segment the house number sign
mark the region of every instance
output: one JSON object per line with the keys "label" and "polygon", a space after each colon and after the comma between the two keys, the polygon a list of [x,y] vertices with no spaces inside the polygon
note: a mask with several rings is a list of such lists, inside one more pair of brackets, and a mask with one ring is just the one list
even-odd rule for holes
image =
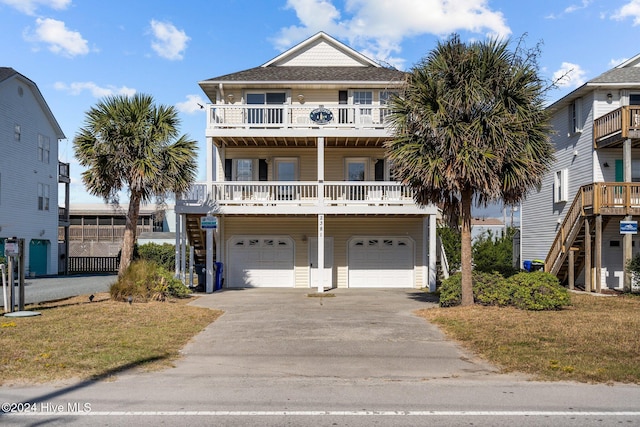
{"label": "house number sign", "polygon": [[321,106],[315,109],[310,112],[310,120],[317,124],[323,125],[328,123],[333,120],[333,113],[329,110]]}

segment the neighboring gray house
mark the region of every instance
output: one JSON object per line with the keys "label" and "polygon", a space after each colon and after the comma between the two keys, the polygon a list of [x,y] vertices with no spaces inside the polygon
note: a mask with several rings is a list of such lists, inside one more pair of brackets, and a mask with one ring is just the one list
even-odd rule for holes
{"label": "neighboring gray house", "polygon": [[33,81],[11,68],[0,66],[0,252],[4,255],[4,239],[12,237],[25,238],[25,266],[32,275],[59,274],[58,226],[67,226],[66,209],[58,210],[58,182],[65,183],[68,201],[69,165],[58,161],[58,141],[66,138],[37,86]]}
{"label": "neighboring gray house", "polygon": [[637,235],[621,233],[626,221],[637,221],[640,209],[640,54],[586,83],[550,106],[554,132],[552,140],[556,150],[556,161],[538,191],[533,191],[522,205],[522,260],[545,259],[545,269],[553,273],[570,286],[584,286],[587,290],[628,289],[630,284],[624,273],[625,261],[638,251]]}

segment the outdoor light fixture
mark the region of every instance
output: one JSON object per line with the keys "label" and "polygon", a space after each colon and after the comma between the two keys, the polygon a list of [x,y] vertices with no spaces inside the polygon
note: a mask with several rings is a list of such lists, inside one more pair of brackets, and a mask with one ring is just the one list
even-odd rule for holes
{"label": "outdoor light fixture", "polygon": [[303,94],[299,94],[298,97],[299,102],[302,103],[304,102],[304,96]]}
{"label": "outdoor light fixture", "polygon": [[609,166],[608,162],[604,162],[603,165],[603,167],[608,168]]}
{"label": "outdoor light fixture", "polygon": [[229,102],[233,102],[234,98],[234,96],[231,92],[227,97]]}
{"label": "outdoor light fixture", "polygon": [[612,93],[607,93],[607,102],[611,103],[612,101]]}

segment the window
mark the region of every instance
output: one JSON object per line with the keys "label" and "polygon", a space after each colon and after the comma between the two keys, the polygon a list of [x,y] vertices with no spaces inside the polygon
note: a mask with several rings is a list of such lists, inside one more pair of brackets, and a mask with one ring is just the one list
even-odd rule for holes
{"label": "window", "polygon": [[571,135],[582,132],[582,102],[581,98],[577,98],[570,104],[569,109],[569,131]]}
{"label": "window", "polygon": [[568,169],[563,169],[556,172],[554,178],[554,203],[565,202],[568,200]]}
{"label": "window", "polygon": [[298,162],[297,158],[274,158],[274,179],[277,181],[297,181],[298,177]]}
{"label": "window", "polygon": [[39,134],[38,135],[38,161],[49,164],[50,152],[50,141],[49,137]]}
{"label": "window", "polygon": [[254,181],[254,171],[253,163],[254,163],[252,159],[235,159],[234,162],[235,169],[234,172],[234,181]]}
{"label": "window", "polygon": [[44,210],[49,211],[49,185],[40,183],[38,183],[38,210]]}
{"label": "window", "polygon": [[398,95],[398,92],[386,91],[381,91],[379,95],[380,97],[380,123],[384,123],[386,119],[390,112],[388,108],[388,104],[393,97]]}
{"label": "window", "polygon": [[[353,91],[353,104],[358,105],[369,105],[369,106],[373,104],[373,92],[369,91]],[[372,108],[360,108],[359,113],[361,117],[361,123],[371,122],[372,116]]]}
{"label": "window", "polygon": [[347,181],[365,181],[367,178],[367,160],[362,158],[351,158],[346,160],[346,170],[345,172]]}
{"label": "window", "polygon": [[21,139],[21,127],[19,124],[15,124],[14,127],[14,140],[16,141],[20,141]]}
{"label": "window", "polygon": [[[283,107],[268,108],[252,107],[247,110],[247,119],[248,123],[266,123],[270,124],[275,123],[283,123]],[[287,98],[285,92],[268,92],[266,93],[248,93],[246,96],[246,103],[249,105],[281,105],[285,104]]]}

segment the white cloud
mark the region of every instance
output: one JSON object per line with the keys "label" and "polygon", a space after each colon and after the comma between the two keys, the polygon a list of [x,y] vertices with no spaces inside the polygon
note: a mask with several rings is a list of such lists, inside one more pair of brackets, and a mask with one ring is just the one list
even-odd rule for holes
{"label": "white cloud", "polygon": [[396,65],[402,61],[395,57],[401,50],[401,43],[405,38],[426,34],[441,36],[463,31],[501,37],[508,36],[511,32],[502,13],[489,9],[488,0],[410,0],[346,0],[344,11],[349,16],[344,18],[332,0],[287,0],[286,8],[294,10],[300,22],[300,26],[291,26],[280,30],[280,34],[274,41],[277,48],[283,50],[295,43],[321,30],[338,37],[347,39],[352,46],[374,58]]}
{"label": "white cloud", "polygon": [[187,43],[190,39],[183,30],[178,30],[172,23],[162,22],[151,20],[151,27],[154,38],[151,45],[153,50],[161,57],[171,60],[181,60],[183,57],[183,53],[186,48]]}
{"label": "white cloud", "polygon": [[23,13],[30,15],[34,15],[37,9],[41,6],[48,7],[57,10],[62,10],[67,8],[71,4],[72,0],[0,0],[0,3],[2,3],[12,7]]}
{"label": "white cloud", "polygon": [[93,82],[75,82],[68,84],[61,82],[57,82],[53,85],[56,90],[65,91],[73,95],[78,95],[87,90],[94,98],[101,98],[114,95],[122,95],[131,96],[135,94],[137,90],[123,86],[118,88],[118,87],[111,85],[104,87],[99,86]]}
{"label": "white cloud", "polygon": [[38,43],[40,42],[48,44],[48,48],[51,52],[65,56],[72,57],[79,55],[86,55],[89,51],[88,43],[79,32],[67,29],[64,22],[48,18],[38,18],[36,21],[36,28],[32,34],[28,28],[24,36],[26,40]]}
{"label": "white cloud", "polygon": [[609,68],[613,68],[627,61],[630,58],[626,58],[622,57],[624,58],[620,58],[614,59],[615,58],[610,59],[609,63],[608,64]]}
{"label": "white cloud", "polygon": [[567,62],[563,62],[560,69],[553,73],[553,79],[559,87],[572,88],[576,88],[582,85],[586,82],[586,72],[580,66],[580,65]]}
{"label": "white cloud", "polygon": [[175,106],[179,111],[184,113],[191,114],[195,113],[199,111],[205,111],[200,107],[205,105],[207,103],[199,95],[195,95],[191,94],[186,96],[187,100],[183,102],[178,102]]}
{"label": "white cloud", "polygon": [[583,9],[587,8],[593,0],[582,0],[580,4],[573,4],[565,8],[564,12],[567,13],[572,13],[577,11]]}
{"label": "white cloud", "polygon": [[640,25],[640,0],[631,0],[619,9],[612,15],[612,19],[619,20],[623,20],[629,17],[633,17],[633,26]]}

